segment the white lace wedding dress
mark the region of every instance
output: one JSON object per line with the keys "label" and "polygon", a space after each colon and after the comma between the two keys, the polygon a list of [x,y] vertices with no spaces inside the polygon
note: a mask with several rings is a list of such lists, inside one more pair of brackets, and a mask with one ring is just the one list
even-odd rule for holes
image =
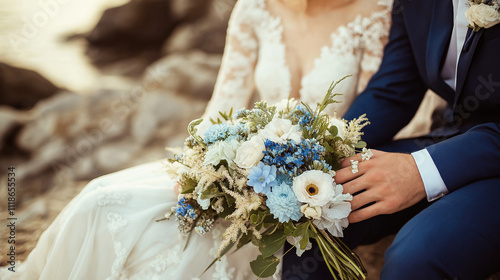
{"label": "white lace wedding dress", "polygon": [[[184,251],[186,239],[179,234],[175,220],[156,222],[176,203],[177,198],[172,188],[175,182],[165,173],[161,162],[153,162],[101,177],[90,182],[77,197],[73,199],[41,237],[36,248],[16,273],[6,272],[1,278],[13,277],[24,279],[60,280],[75,279],[255,279],[248,264],[259,254],[254,246],[247,246],[233,254],[225,256],[205,273],[200,275],[215,257],[223,227],[219,225],[203,237],[193,234],[188,246]],[[254,84],[262,98],[272,104],[290,96],[292,80],[286,59],[286,47],[282,41],[283,29],[281,18],[270,13],[266,0],[238,0],[229,24],[227,44],[214,95],[207,108],[205,116],[216,116],[218,111],[247,106],[254,90]],[[360,90],[366,85],[366,80],[379,66],[390,23],[390,0],[379,2],[379,10],[367,16],[360,16],[332,31],[330,44],[323,47],[320,56],[315,59],[313,69],[301,78],[299,95],[304,102],[314,104],[323,97],[331,82],[349,74],[354,76],[339,85],[338,92],[343,92],[342,101],[335,109],[341,116]]]}

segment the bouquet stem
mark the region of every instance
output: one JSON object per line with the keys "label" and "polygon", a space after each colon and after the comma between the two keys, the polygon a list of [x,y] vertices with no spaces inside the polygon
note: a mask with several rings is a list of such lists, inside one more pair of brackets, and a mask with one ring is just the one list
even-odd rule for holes
{"label": "bouquet stem", "polygon": [[[327,265],[334,279],[338,279],[336,275],[338,275],[342,280],[347,279],[366,279],[367,272],[358,256],[345,245],[340,238],[331,236],[325,230],[318,230],[313,226],[313,231],[317,232],[316,240]],[[336,274],[333,270],[337,270]]]}

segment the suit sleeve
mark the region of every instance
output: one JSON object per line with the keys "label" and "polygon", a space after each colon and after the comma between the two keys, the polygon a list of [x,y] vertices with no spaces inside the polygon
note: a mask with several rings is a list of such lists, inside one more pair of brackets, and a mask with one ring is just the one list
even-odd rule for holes
{"label": "suit sleeve", "polygon": [[347,112],[344,117],[349,120],[358,117],[362,114],[366,113],[371,124],[364,129],[364,134],[363,139],[372,147],[388,142],[409,122],[417,110],[427,89],[427,87],[421,79],[409,39],[407,34],[402,11],[393,11],[392,16],[392,25],[389,37],[389,41],[384,50],[384,56],[380,67],[378,71],[371,79],[367,86],[366,90],[356,99]]}
{"label": "suit sleeve", "polygon": [[[366,89],[355,101],[345,115],[345,119],[353,119],[366,112],[371,124],[365,128],[363,139],[372,147],[386,143],[392,140],[393,136],[413,117],[425,93],[427,87],[421,76],[407,32],[404,17],[404,12],[393,12],[392,20],[393,24],[380,69],[371,79]],[[496,119],[488,123],[477,125],[464,133],[430,146],[427,149],[449,191],[451,192],[478,180],[500,176],[500,122]]]}

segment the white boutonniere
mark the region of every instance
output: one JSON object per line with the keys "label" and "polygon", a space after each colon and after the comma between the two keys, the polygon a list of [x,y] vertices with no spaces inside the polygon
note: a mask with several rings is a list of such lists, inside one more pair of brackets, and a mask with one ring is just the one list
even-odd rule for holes
{"label": "white boutonniere", "polygon": [[498,0],[469,0],[469,6],[465,13],[466,18],[469,23],[469,27],[473,29],[476,32],[483,28],[487,29],[499,23],[500,23],[500,10]]}

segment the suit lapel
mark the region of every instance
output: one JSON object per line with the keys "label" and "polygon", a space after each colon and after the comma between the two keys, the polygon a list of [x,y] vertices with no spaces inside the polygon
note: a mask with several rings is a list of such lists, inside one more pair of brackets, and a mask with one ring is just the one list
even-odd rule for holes
{"label": "suit lapel", "polygon": [[453,5],[451,0],[435,0],[434,2],[433,13],[426,48],[426,66],[428,75],[428,79],[433,88],[440,92],[447,101],[451,103],[453,100],[453,90],[441,79],[441,69],[445,59],[447,50],[450,42],[451,35],[453,28]]}
{"label": "suit lapel", "polygon": [[478,43],[480,38],[484,32],[484,27],[477,32],[473,32],[471,28],[469,28],[464,46],[461,52],[458,64],[457,71],[457,82],[455,98],[453,105],[455,107],[459,98],[461,94],[466,77],[468,73],[469,67],[471,62]]}

